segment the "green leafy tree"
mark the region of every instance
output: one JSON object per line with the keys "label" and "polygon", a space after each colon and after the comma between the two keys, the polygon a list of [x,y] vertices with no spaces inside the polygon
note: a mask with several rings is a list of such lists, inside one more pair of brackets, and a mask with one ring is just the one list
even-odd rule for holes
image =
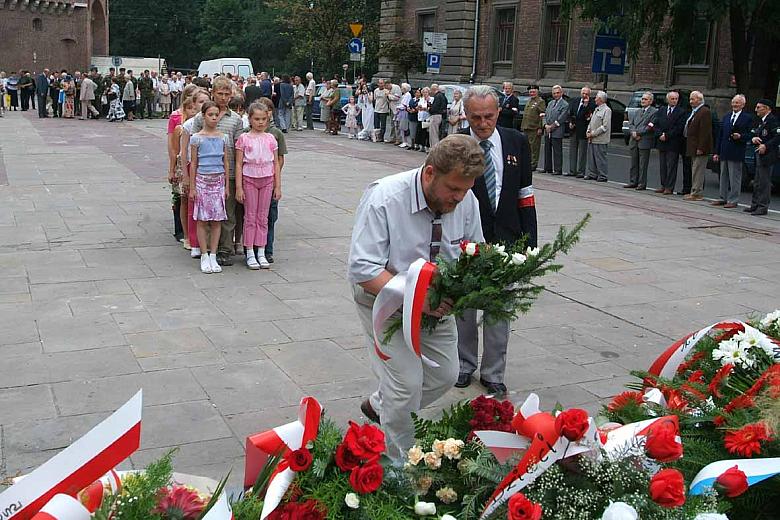
{"label": "green leafy tree", "polygon": [[380,47],[379,57],[386,57],[405,78],[407,83],[409,82],[409,72],[413,70],[423,71],[425,67],[425,55],[422,50],[420,43],[416,40],[407,38],[397,38],[387,41]]}
{"label": "green leafy tree", "polygon": [[697,21],[716,22],[728,21],[730,30],[732,62],[737,91],[744,93],[752,99],[768,94],[777,84],[777,71],[770,75],[771,63],[780,64],[776,56],[776,49],[780,39],[777,32],[780,16],[777,0],[699,0],[691,1],[669,0],[563,0],[564,9],[568,14],[579,10],[579,16],[618,30],[626,39],[632,59],[637,59],[641,47],[650,45],[657,57],[664,48],[671,48],[674,52],[687,53],[696,44],[694,40],[695,34],[691,29]]}

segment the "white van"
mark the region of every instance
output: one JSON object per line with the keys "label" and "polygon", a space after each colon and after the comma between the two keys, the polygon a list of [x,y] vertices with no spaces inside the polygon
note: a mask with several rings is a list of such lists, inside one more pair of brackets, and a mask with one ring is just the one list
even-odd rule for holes
{"label": "white van", "polygon": [[90,68],[97,67],[99,74],[108,74],[111,67],[113,67],[118,71],[120,67],[128,70],[132,70],[136,76],[140,76],[143,70],[156,71],[160,74],[165,74],[167,71],[166,59],[157,57],[153,58],[137,57],[113,56],[91,56]]}
{"label": "white van", "polygon": [[203,77],[205,73],[212,77],[216,74],[225,74],[230,73],[233,77],[240,76],[246,78],[254,74],[251,60],[247,58],[221,58],[217,59],[201,61],[198,70],[198,76]]}

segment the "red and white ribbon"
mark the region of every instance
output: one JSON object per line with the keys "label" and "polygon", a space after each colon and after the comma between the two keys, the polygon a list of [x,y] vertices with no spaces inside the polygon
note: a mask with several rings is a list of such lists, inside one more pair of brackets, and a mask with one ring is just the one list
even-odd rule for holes
{"label": "red and white ribbon", "polygon": [[[255,484],[258,475],[271,456],[288,454],[305,446],[317,438],[322,410],[320,403],[314,397],[304,397],[301,401],[298,420],[248,437],[246,445],[245,481],[244,486],[248,488]],[[295,472],[291,470],[286,460],[282,459],[272,475],[265,494],[261,520],[265,518],[277,507],[295,476]]]}
{"label": "red and white ribbon", "polygon": [[57,494],[36,514],[32,518],[35,520],[90,520],[91,515],[87,508],[78,500],[69,495],[63,494]]}
{"label": "red and white ribbon", "polygon": [[624,454],[641,439],[649,434],[653,429],[658,428],[665,424],[671,424],[677,433],[675,438],[678,443],[682,442],[679,436],[679,420],[677,416],[673,415],[669,415],[628,424],[618,427],[607,432],[607,439],[603,447],[608,456],[620,457]]}
{"label": "red and white ribbon", "polygon": [[205,516],[203,516],[202,520],[233,520],[233,515],[227,495],[223,492],[216,503],[212,507]]}
{"label": "red and white ribbon", "polygon": [[711,463],[701,469],[691,482],[689,489],[689,495],[698,495],[706,493],[714,486],[715,482],[720,475],[729,469],[735,466],[745,473],[749,487],[776,475],[780,474],[780,458],[759,458],[757,459],[738,459],[722,460]]}
{"label": "red and white ribbon", "polygon": [[429,286],[436,272],[436,265],[421,258],[414,262],[406,273],[400,273],[394,276],[382,289],[377,296],[373,306],[372,317],[375,350],[380,359],[386,361],[391,358],[380,349],[381,336],[386,320],[400,308],[404,311],[402,317],[404,341],[424,363],[436,368],[440,365],[422,354],[420,337],[421,333],[422,311]]}
{"label": "red and white ribbon", "polygon": [[73,496],[99,478],[104,475],[138,449],[140,442],[142,406],[142,391],[139,392],[114,413],[74,443],[0,494],[0,510],[3,520],[27,520],[31,518],[56,495],[63,494]]}

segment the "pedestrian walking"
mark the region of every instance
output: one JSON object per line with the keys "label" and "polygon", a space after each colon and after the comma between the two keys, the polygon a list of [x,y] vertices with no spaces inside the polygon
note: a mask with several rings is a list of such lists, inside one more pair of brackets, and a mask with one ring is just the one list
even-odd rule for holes
{"label": "pedestrian walking", "polygon": [[86,76],[82,79],[80,96],[81,106],[81,110],[80,119],[83,120],[87,119],[90,115],[95,119],[99,118],[99,113],[93,105],[93,102],[95,98],[95,92],[97,88],[97,85],[90,77]]}

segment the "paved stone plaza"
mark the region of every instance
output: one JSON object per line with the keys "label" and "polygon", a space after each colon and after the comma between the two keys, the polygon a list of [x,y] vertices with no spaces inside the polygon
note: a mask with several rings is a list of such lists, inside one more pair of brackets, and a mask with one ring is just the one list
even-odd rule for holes
{"label": "paved stone plaza", "polygon": [[[141,467],[171,446],[180,446],[177,469],[218,478],[233,467],[233,483],[243,475],[243,445],[246,435],[292,420],[302,395],[315,395],[335,420],[360,419],[358,404],[376,385],[368,367],[367,350],[345,280],[345,265],[354,210],[364,186],[372,179],[419,165],[423,154],[311,132],[290,134],[275,248],[276,262],[270,271],[248,271],[240,262],[220,274],[206,275],[173,238],[169,188],[165,180],[165,121],[122,123],[33,118],[18,112],[0,120],[0,453],[0,477],[28,471],[68,445],[143,387],[144,399],[142,447],[125,466]],[[572,224],[589,211],[594,217],[561,273],[546,279],[547,289],[530,313],[513,324],[507,379],[511,399],[518,401],[534,389],[549,408],[557,401],[593,410],[630,380],[627,370],[644,368],[665,347],[686,332],[725,317],[741,318],[780,307],[780,218],[776,213],[760,218],[672,199],[569,179],[536,177],[541,242],[551,241],[559,225]],[[463,391],[452,389],[447,402],[477,395],[477,384]]]}

